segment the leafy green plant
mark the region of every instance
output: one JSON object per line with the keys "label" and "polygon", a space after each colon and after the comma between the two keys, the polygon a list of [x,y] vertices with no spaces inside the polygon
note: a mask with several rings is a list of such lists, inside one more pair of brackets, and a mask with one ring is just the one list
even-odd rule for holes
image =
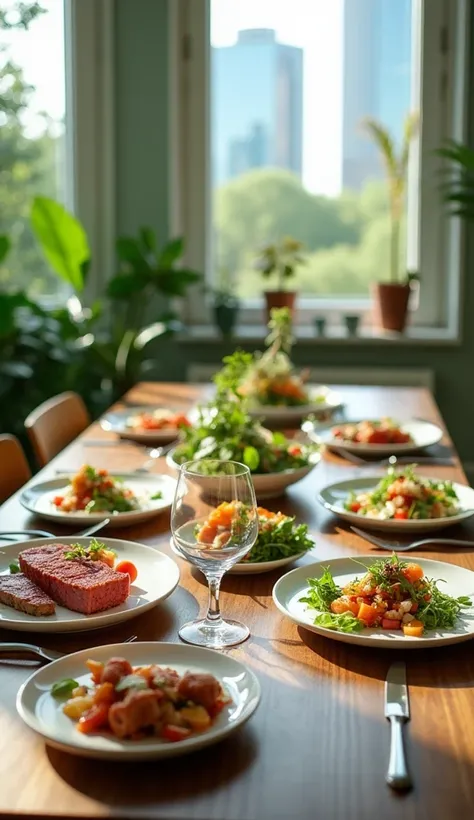
{"label": "leafy green plant", "polygon": [[286,237],[279,242],[265,246],[258,255],[254,263],[256,269],[261,271],[262,275],[266,278],[276,275],[278,283],[278,290],[285,291],[285,281],[294,276],[298,267],[305,263],[305,257],[303,253],[303,244],[299,241],[291,237]]}
{"label": "leafy green plant", "polygon": [[86,234],[82,224],[60,204],[49,198],[37,196],[33,201],[31,212],[31,223],[33,230],[47,260],[55,272],[77,292],[82,292],[90,260],[90,252]]}
{"label": "leafy green plant", "polygon": [[448,161],[448,167],[443,168],[442,172],[441,193],[451,215],[460,217],[469,221],[474,220],[474,150],[463,144],[454,140],[449,140],[436,152],[439,156]]}
{"label": "leafy green plant", "polygon": [[[397,151],[393,137],[384,125],[372,118],[366,118],[363,124],[366,131],[377,147],[381,155],[385,169],[387,181],[391,222],[390,245],[390,281],[397,284],[400,280],[400,230],[406,196],[406,187],[410,146],[418,131],[419,118],[417,112],[410,112],[405,119],[403,136],[401,148]],[[407,281],[416,277],[412,271],[406,278]]]}

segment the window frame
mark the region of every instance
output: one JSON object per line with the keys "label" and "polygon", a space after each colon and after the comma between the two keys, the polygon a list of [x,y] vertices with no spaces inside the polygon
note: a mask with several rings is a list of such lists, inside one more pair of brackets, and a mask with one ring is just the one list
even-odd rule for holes
{"label": "window frame", "polygon": [[[447,217],[437,187],[442,161],[434,152],[447,138],[466,140],[466,103],[469,33],[469,5],[467,0],[429,0],[429,11],[427,0],[413,0],[414,25],[422,26],[417,35],[421,53],[414,48],[414,71],[419,73],[419,83],[414,83],[412,106],[422,112],[421,136],[412,145],[407,202],[416,219],[410,219],[408,238],[408,266],[417,265],[421,281],[421,297],[410,322],[417,328],[439,328],[455,337],[459,337],[463,243],[463,227],[460,220]],[[210,247],[211,230],[210,119],[210,0],[174,0],[170,5],[170,81],[171,85],[170,142],[172,149],[169,202],[172,233],[184,235],[186,248],[186,263],[206,272],[206,283],[211,284]],[[372,304],[369,297],[331,297],[304,297],[299,300],[298,317],[299,324],[308,324],[316,314],[324,313],[329,301],[338,303],[341,311],[367,312]],[[209,306],[203,289],[195,289],[183,307],[183,319],[189,324],[209,324]],[[244,301],[239,318],[244,325],[262,324],[262,302],[255,299]]]}

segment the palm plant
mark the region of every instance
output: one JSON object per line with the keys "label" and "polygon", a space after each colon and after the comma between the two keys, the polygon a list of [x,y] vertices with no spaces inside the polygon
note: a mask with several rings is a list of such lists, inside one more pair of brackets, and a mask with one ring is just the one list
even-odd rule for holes
{"label": "palm plant", "polygon": [[363,123],[365,129],[376,145],[381,155],[386,172],[391,222],[390,247],[390,281],[397,284],[400,280],[400,230],[406,195],[406,190],[410,145],[417,133],[419,120],[417,112],[411,112],[405,118],[402,143],[398,152],[393,138],[389,131],[384,125],[372,118],[366,118]]}
{"label": "palm plant", "polygon": [[437,151],[438,155],[448,161],[448,167],[442,169],[441,193],[451,215],[460,217],[469,220],[474,220],[474,150],[463,144],[454,140],[449,140]]}

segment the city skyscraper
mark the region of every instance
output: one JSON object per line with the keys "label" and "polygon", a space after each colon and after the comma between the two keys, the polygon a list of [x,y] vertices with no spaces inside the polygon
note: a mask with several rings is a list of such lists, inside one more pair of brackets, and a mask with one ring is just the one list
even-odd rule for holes
{"label": "city skyscraper", "polygon": [[389,129],[398,143],[401,139],[404,119],[411,107],[411,0],[345,0],[343,26],[343,113],[342,180],[343,188],[359,190],[369,178],[381,178],[383,171],[377,149],[362,131],[361,124],[365,117],[374,117]]}
{"label": "city skyscraper", "polygon": [[273,29],[250,29],[239,32],[235,45],[211,48],[211,85],[212,157],[213,183],[218,185],[250,169],[268,166],[288,169],[301,177],[302,169],[303,83],[303,49],[278,43]]}

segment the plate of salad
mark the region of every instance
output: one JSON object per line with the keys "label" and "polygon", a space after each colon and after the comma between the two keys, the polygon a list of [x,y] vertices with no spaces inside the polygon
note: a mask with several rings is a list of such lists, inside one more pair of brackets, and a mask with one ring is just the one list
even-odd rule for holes
{"label": "plate of salad", "polygon": [[310,422],[305,422],[304,429],[312,439],[319,442],[336,451],[339,449],[363,456],[375,456],[380,457],[408,453],[426,448],[436,444],[442,439],[443,431],[436,425],[427,421],[414,419],[402,423],[390,418],[379,418],[348,421],[337,425],[331,424],[317,425]]}
{"label": "plate of salad", "polygon": [[54,479],[39,482],[25,488],[19,497],[22,505],[31,512],[48,520],[67,522],[68,519],[76,524],[88,524],[111,518],[111,526],[118,527],[132,525],[149,519],[172,506],[177,483],[172,477],[165,475],[110,474],[106,469],[97,469],[89,465],[83,465],[74,476],[60,476]]}
{"label": "plate of salad", "polygon": [[406,561],[395,554],[388,558],[374,560],[374,556],[346,557],[299,567],[279,579],[273,590],[273,598],[277,608],[296,623],[315,633],[343,642],[388,649],[419,649],[462,642],[474,638],[474,572],[455,565],[417,557],[416,562]]}
{"label": "plate of salad", "polygon": [[[228,574],[257,574],[272,571],[293,563],[315,546],[314,541],[308,536],[308,526],[304,524],[297,524],[294,516],[287,516],[280,512],[275,513],[261,507],[257,507],[259,525],[257,541],[245,558],[228,570]],[[175,553],[185,560],[187,560],[171,538],[170,543],[171,547]]]}
{"label": "plate of salad", "polygon": [[353,524],[379,530],[406,532],[429,531],[445,528],[468,518],[474,514],[474,490],[470,487],[442,479],[431,479],[418,475],[415,471],[415,466],[408,466],[402,470],[390,467],[385,476],[366,476],[336,483],[325,488],[320,492],[318,499],[326,509]]}
{"label": "plate of salad", "polygon": [[244,399],[247,403],[250,415],[268,422],[286,424],[298,423],[309,414],[328,419],[342,404],[340,396],[327,386],[307,384],[309,371],[296,371],[290,357],[291,349],[294,341],[291,330],[291,316],[288,308],[272,309],[269,325],[270,332],[266,340],[266,351],[251,353],[238,350],[223,359],[223,367],[214,380],[218,386],[228,390]]}
{"label": "plate of salad", "polygon": [[[219,393],[209,404],[198,409],[193,426],[181,430],[181,442],[167,454],[167,464],[176,470],[186,461],[212,459],[223,461],[233,460],[248,466],[251,472],[257,498],[277,497],[289,486],[304,478],[316,465],[320,458],[318,445],[286,438],[282,433],[269,431],[249,415],[245,405],[226,393]],[[205,490],[206,477],[203,472],[202,485]]]}
{"label": "plate of salad", "polygon": [[154,444],[170,442],[177,438],[182,426],[189,426],[191,422],[187,415],[180,411],[161,407],[155,408],[149,407],[134,407],[132,412],[128,409],[113,411],[107,414],[101,421],[101,425],[104,430],[117,433],[119,437],[146,444]]}

